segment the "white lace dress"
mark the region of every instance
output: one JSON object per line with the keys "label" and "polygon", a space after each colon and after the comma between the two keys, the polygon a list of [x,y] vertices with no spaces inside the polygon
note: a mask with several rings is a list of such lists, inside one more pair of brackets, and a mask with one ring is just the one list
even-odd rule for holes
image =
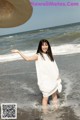
{"label": "white lace dress", "polygon": [[36,65],[37,75],[38,81],[38,85],[44,97],[48,97],[54,93],[58,90],[58,86],[59,88],[61,84],[62,83],[57,81],[59,75],[59,71],[56,63],[54,59],[54,61],[51,61],[47,55],[48,54],[43,54],[44,58],[43,60],[43,58],[39,53],[38,55],[38,59],[35,63]]}

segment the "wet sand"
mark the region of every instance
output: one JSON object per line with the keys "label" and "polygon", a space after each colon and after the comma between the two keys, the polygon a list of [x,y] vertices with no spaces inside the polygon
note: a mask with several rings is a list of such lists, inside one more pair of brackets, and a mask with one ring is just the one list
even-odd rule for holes
{"label": "wet sand", "polygon": [[[28,62],[21,60],[20,61],[16,61],[4,63],[0,63],[0,103],[9,103],[13,102],[18,104],[18,114],[17,120],[72,120],[78,120],[80,119],[75,113],[72,107],[70,106],[65,106],[65,105],[61,107],[56,111],[52,111],[45,115],[40,111],[37,109],[33,107],[34,105],[34,103],[39,102],[37,103],[41,104],[41,101],[42,95],[37,85],[37,81],[36,70],[34,62]],[[80,59],[79,54],[75,54],[73,55],[55,56],[56,62],[57,60],[58,67],[59,67],[62,79],[63,81],[64,79],[64,76],[63,71],[67,71],[68,73],[73,71],[74,73],[76,70],[78,74],[79,72],[80,65],[79,63]],[[61,94],[60,95],[60,101],[62,104],[65,100],[65,88],[66,90],[64,80],[63,82],[63,90]],[[67,95],[68,99],[72,99],[73,100],[72,96]],[[77,77],[76,79],[78,79],[79,76],[74,76]],[[75,63],[74,65],[74,61],[76,61]],[[25,107],[26,105],[26,109],[24,109]],[[65,74],[67,74],[66,72]],[[32,106],[32,109],[31,107]]]}
{"label": "wet sand", "polygon": [[[41,112],[36,109],[30,109],[25,111],[24,109],[18,109],[17,116],[17,120],[80,120],[75,114],[73,110],[69,107],[64,107],[61,109],[57,110],[57,111],[46,114],[42,114],[42,112]],[[1,118],[0,120],[2,120]]]}

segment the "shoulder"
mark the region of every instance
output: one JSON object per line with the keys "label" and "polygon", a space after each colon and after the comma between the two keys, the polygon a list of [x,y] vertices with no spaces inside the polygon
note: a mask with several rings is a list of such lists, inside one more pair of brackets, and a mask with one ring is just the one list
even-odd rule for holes
{"label": "shoulder", "polygon": [[38,54],[34,54],[34,55],[37,59],[38,55]]}
{"label": "shoulder", "polygon": [[38,54],[34,54],[33,56],[35,60],[38,60]]}

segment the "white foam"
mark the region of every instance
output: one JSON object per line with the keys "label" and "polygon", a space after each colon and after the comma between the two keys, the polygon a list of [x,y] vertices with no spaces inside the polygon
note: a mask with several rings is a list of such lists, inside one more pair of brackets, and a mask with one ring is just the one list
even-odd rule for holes
{"label": "white foam", "polygon": [[[70,43],[72,44],[67,44],[56,46],[52,46],[52,51],[54,55],[65,55],[69,54],[80,53],[80,44],[78,43],[79,44],[73,43],[75,44]],[[21,60],[22,59],[19,54],[15,53],[16,54],[12,53],[11,54],[1,55],[0,56],[0,62],[5,62],[17,60]],[[28,50],[26,51],[22,51],[23,53],[29,56],[30,56],[36,53],[36,50]]]}
{"label": "white foam", "polygon": [[9,37],[5,37],[8,38],[13,38],[13,36],[7,36]]}
{"label": "white foam", "polygon": [[35,91],[31,88],[26,85],[28,84],[24,84],[20,86],[20,88],[28,91],[31,93],[35,93]]}
{"label": "white foam", "polygon": [[[10,54],[0,55],[0,62],[7,62],[11,61],[20,60],[24,58],[20,57],[20,55],[16,53],[15,54],[13,53]],[[36,51],[32,52],[34,51],[22,51],[23,53],[28,55],[29,56],[33,55],[35,52]]]}
{"label": "white foam", "polygon": [[80,44],[66,44],[64,45],[63,45],[52,47],[52,50],[55,55],[64,55],[69,54],[80,53]]}

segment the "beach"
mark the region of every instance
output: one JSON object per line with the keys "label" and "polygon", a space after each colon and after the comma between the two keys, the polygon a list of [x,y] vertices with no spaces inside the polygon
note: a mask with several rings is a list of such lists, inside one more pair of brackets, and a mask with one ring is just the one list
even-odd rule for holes
{"label": "beach", "polygon": [[[71,25],[52,28],[49,28],[38,30],[27,32],[12,35],[2,36],[0,38],[0,104],[5,103],[17,103],[17,120],[72,120],[70,119],[76,120],[80,120],[80,24],[71,24]],[[18,49],[24,53],[30,56],[36,53],[37,48],[39,41],[44,38],[46,39],[50,42],[53,54],[57,64],[60,72],[60,76],[62,80],[62,92],[60,93],[60,97],[58,101],[59,106],[57,111],[54,110],[54,106],[51,104],[51,99],[50,98],[48,102],[50,103],[48,106],[49,108],[47,115],[42,112],[41,99],[42,101],[42,95],[37,84],[37,77],[35,63],[34,61],[30,62],[28,62],[22,59],[21,58],[18,54],[15,54],[11,53],[12,48],[13,49]]]}
{"label": "beach", "polygon": [[79,120],[80,118],[80,112],[79,114],[80,108],[80,98],[79,87],[80,87],[79,83],[80,73],[79,75],[80,63],[79,65],[80,58],[80,54],[73,54],[69,55],[66,55],[54,56],[59,68],[61,77],[62,78],[63,90],[61,94],[60,92],[60,99],[59,97],[60,104],[59,108],[57,112],[52,111],[46,115],[43,115],[38,105],[38,108],[35,108],[35,103],[37,103],[38,102],[41,107],[41,103],[42,95],[37,85],[37,78],[36,73],[35,62],[27,62],[23,60],[14,61],[12,62],[0,63],[0,103],[17,103],[18,107],[18,116],[17,120],[23,120],[24,117],[24,120],[45,120],[53,120],[51,119],[58,120],[71,120],[71,119],[75,120]]}

